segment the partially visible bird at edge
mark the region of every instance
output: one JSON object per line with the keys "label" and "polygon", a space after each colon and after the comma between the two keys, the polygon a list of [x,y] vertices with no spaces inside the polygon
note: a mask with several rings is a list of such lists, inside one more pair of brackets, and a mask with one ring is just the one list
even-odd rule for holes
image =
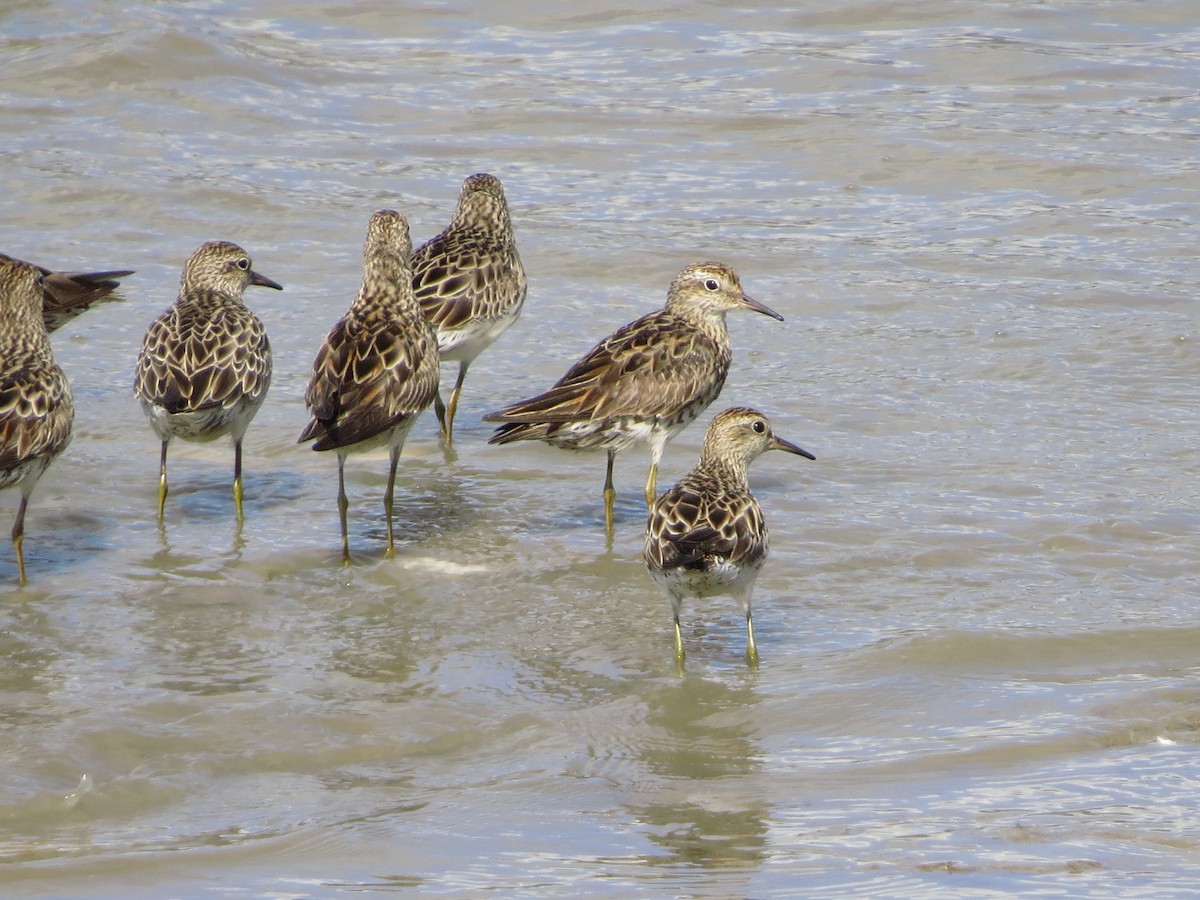
{"label": "partially visible bird at edge", "polygon": [[12,533],[20,585],[28,583],[24,557],[25,519],[31,495],[39,479],[71,440],[74,409],[71,389],[64,373],[54,360],[43,315],[45,274],[39,267],[3,255],[0,259],[0,488],[19,486],[21,498]]}

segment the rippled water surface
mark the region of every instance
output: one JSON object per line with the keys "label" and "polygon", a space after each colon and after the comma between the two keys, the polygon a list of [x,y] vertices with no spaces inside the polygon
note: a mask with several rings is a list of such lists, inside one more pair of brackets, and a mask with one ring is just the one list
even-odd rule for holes
{"label": "rippled water surface", "polygon": [[[670,4],[386,4],[27,2],[0,10],[0,250],[55,268],[136,268],[119,301],[91,311],[54,336],[78,402],[74,442],[41,482],[26,526],[30,586],[18,591],[12,549],[0,543],[0,887],[5,895],[114,897],[432,895],[784,897],[798,894],[972,897],[1007,892],[1151,897],[1200,891],[1200,538],[1196,322],[1200,33],[1193,2]],[[718,405],[668,447],[661,483],[690,468],[710,414],[733,403],[759,406],[817,461],[769,453],[751,473],[774,539],[755,597],[761,669],[748,670],[736,604],[718,597],[685,608],[686,672],[674,670],[669,609],[639,562],[645,453],[619,459],[616,539],[606,547],[601,516],[602,459],[530,444],[490,448],[481,414],[544,388],[604,333],[660,305],[675,272],[705,258],[733,264],[748,291],[787,319],[731,314],[735,365]],[[367,216],[382,206],[403,210],[419,243],[446,225],[462,178],[482,170],[503,178],[531,285],[524,317],[471,369],[452,453],[443,452],[431,414],[410,435],[398,483],[398,558],[382,559],[385,457],[354,457],[348,465],[354,567],[339,566],[334,460],[295,445],[313,352],[356,291]],[[235,529],[227,445],[177,445],[165,529],[153,522],[158,446],[130,395],[131,369],[145,325],[173,299],[182,262],[202,240],[236,239],[286,291],[249,294],[275,346],[275,384],[246,441],[247,526]]]}

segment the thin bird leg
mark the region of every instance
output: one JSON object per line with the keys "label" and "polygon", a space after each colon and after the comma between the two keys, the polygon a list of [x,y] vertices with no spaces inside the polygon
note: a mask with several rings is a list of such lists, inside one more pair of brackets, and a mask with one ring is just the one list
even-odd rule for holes
{"label": "thin bird leg", "polygon": [[644,490],[645,499],[648,508],[653,506],[656,496],[656,482],[658,466],[658,462],[654,461],[650,468]]}
{"label": "thin bird leg", "polygon": [[677,661],[683,661],[685,654],[679,617],[677,613],[674,618],[675,654]]}
{"label": "thin bird leg", "polygon": [[613,485],[613,473],[616,451],[611,449],[607,453],[607,464],[606,479],[604,487],[604,496],[606,531],[611,535],[613,531],[614,515],[615,489]]}
{"label": "thin bird leg", "polygon": [[460,396],[469,365],[469,361],[461,360],[456,382],[452,392],[446,412],[446,419],[443,429],[447,443],[452,440],[453,427]]}
{"label": "thin bird leg", "polygon": [[243,506],[243,499],[244,493],[242,475],[242,443],[240,439],[234,442],[235,457],[234,465],[233,497],[235,506],[238,525],[244,523]]}
{"label": "thin bird leg", "polygon": [[26,571],[23,556],[24,521],[29,498],[28,494],[23,491],[18,512],[12,533],[12,540],[18,565],[19,579],[19,585],[23,586],[27,584]]}
{"label": "thin bird leg", "polygon": [[391,450],[388,480],[384,500],[384,504],[387,523],[387,545],[385,555],[388,559],[394,558],[393,524],[394,492],[395,480],[401,448],[396,447]]}
{"label": "thin bird leg", "polygon": [[160,477],[158,489],[158,521],[162,522],[164,515],[165,502],[168,494],[167,471],[167,467],[168,441],[164,440],[161,446],[160,473]]}
{"label": "thin bird leg", "polygon": [[759,657],[754,636],[751,610],[747,608],[746,613],[747,635],[747,659],[752,668],[757,668]]}
{"label": "thin bird leg", "polygon": [[441,397],[440,386],[436,389],[434,401],[434,408],[443,437],[447,434],[446,412],[446,407]]}
{"label": "thin bird leg", "polygon": [[348,511],[348,499],[346,495],[344,484],[344,466],[345,458],[344,454],[338,454],[338,473],[339,483],[337,504],[339,513],[343,550],[342,561],[344,566],[349,566],[351,562],[349,549],[347,519]]}

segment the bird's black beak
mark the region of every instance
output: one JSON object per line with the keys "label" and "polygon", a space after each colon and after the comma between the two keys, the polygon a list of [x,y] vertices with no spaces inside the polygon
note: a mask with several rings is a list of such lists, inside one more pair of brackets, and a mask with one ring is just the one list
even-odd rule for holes
{"label": "bird's black beak", "polygon": [[781,450],[810,459],[815,461],[816,457],[812,454],[800,447],[790,442],[778,437],[773,436],[768,449],[774,449]]}
{"label": "bird's black beak", "polygon": [[266,287],[278,290],[282,290],[284,286],[252,270],[250,271],[250,284]]}
{"label": "bird's black beak", "polygon": [[743,307],[766,315],[780,321],[784,321],[783,317],[772,309],[747,295],[743,294],[742,303]]}

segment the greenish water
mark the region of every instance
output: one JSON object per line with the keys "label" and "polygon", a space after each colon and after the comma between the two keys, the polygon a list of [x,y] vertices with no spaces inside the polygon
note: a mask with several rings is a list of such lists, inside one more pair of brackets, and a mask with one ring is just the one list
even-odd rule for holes
{"label": "greenish water", "polygon": [[[28,588],[17,590],[11,549],[0,545],[0,886],[4,895],[114,897],[428,895],[781,897],[788,896],[1191,895],[1200,884],[1197,510],[1195,305],[1200,32],[1190,3],[807,5],[797,7],[452,5],[420,10],[357,2],[310,10],[283,3],[154,5],[13,3],[0,13],[0,116],[5,136],[0,251],[57,268],[136,268],[119,302],[94,310],[56,334],[55,350],[76,391],[75,441],[40,483],[27,523]],[[762,668],[748,671],[737,604],[719,597],[685,607],[686,673],[675,673],[669,608],[640,563],[645,455],[619,460],[616,534],[610,548],[602,531],[603,458],[532,446],[490,447],[481,414],[546,387],[602,335],[661,304],[677,270],[707,258],[732,264],[749,293],[787,318],[731,315],[735,365],[718,404],[667,448],[660,485],[692,466],[707,419],[725,405],[754,404],[817,462],[770,453],[751,472],[773,539],[754,605]],[[462,178],[479,170],[503,179],[531,286],[523,318],[472,367],[449,456],[428,415],[408,438],[397,487],[398,558],[383,560],[385,457],[353,457],[348,465],[353,568],[339,566],[335,460],[295,445],[313,353],[357,290],[366,218],[385,205],[406,213],[418,243],[446,225]],[[235,239],[285,291],[249,294],[275,348],[274,386],[246,439],[246,527],[233,523],[229,446],[177,445],[165,528],[154,522],[158,446],[129,391],[140,334],[174,296],[182,263],[201,241]]]}

